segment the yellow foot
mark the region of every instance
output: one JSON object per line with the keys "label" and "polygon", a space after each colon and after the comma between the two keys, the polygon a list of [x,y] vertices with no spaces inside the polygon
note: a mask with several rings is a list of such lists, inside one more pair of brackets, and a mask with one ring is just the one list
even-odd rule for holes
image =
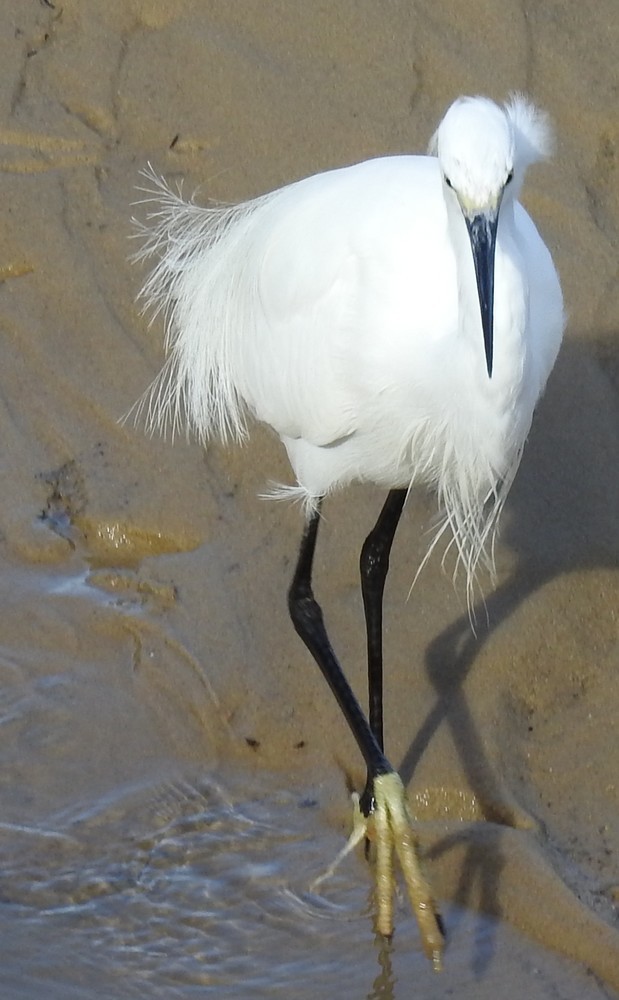
{"label": "yellow foot", "polygon": [[313,883],[314,888],[331,875],[345,856],[366,837],[374,843],[376,852],[375,879],[376,887],[377,929],[388,938],[393,932],[393,898],[395,887],[393,860],[394,849],[400,863],[412,908],[419,927],[423,948],[436,971],[440,970],[444,940],[437,908],[434,902],[429,885],[422,874],[403,784],[396,772],[377,776],[373,782],[374,811],[366,818],[360,810],[358,796],[354,794],[355,807],[352,833],[346,845],[326,872]]}
{"label": "yellow foot", "polygon": [[444,940],[437,911],[429,885],[422,874],[417,851],[417,844],[412,828],[403,784],[396,772],[376,777],[373,783],[375,807],[372,813],[365,821],[367,836],[375,842],[376,856],[376,888],[377,926],[380,933],[389,937],[393,932],[393,898],[395,886],[393,863],[394,849],[400,863],[413,912],[417,920],[424,950],[436,970],[440,970]]}

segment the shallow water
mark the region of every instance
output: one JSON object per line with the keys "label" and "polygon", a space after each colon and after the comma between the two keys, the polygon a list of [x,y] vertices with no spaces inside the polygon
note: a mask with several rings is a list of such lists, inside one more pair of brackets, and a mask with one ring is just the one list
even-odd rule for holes
{"label": "shallow water", "polygon": [[582,970],[535,947],[501,922],[448,905],[443,909],[449,940],[443,973],[436,975],[420,951],[414,922],[400,900],[397,934],[390,945],[373,935],[363,860],[354,858],[343,866],[319,896],[312,893],[308,885],[340,845],[321,822],[315,804],[264,781],[248,785],[239,777],[229,784],[175,782],[159,788],[121,789],[114,796],[53,817],[44,825],[28,828],[2,827],[3,882],[0,921],[3,942],[0,981],[5,996],[28,998],[41,996],[86,998],[147,996],[298,997],[394,998],[412,995],[478,997],[508,996],[590,998],[609,995]]}
{"label": "shallow water", "polygon": [[[165,632],[182,612],[179,597],[171,611],[141,602],[146,589],[124,569],[121,590],[102,587],[101,567],[91,571],[75,552],[61,567],[5,569],[2,620],[5,641],[0,659],[3,682],[0,733],[4,763],[4,819],[1,824],[0,983],[3,996],[33,1000],[39,996],[80,998],[225,996],[290,997],[402,998],[408,995],[482,997],[506,996],[592,998],[611,995],[579,964],[553,954],[510,926],[509,865],[501,861],[507,888],[496,885],[491,911],[505,904],[508,922],[443,897],[442,906],[448,937],[444,972],[435,975],[421,951],[416,925],[401,894],[396,905],[396,934],[389,945],[373,933],[370,872],[361,851],[347,858],[318,892],[311,885],[341,848],[349,825],[345,791],[334,762],[326,772],[320,755],[301,769],[296,761],[271,769],[260,762],[261,740],[250,738],[235,753],[233,733],[220,738],[214,760],[214,714],[223,712],[203,687],[200,726],[204,726],[203,741],[195,746],[187,697],[200,698],[187,683],[186,662]],[[472,799],[461,790],[457,796],[425,794],[415,797],[418,815],[443,816],[449,822],[434,842],[439,854],[454,836],[479,826]],[[487,878],[467,855],[454,861],[459,889],[451,899],[474,900],[466,883]],[[127,656],[127,623],[143,628],[144,641]],[[542,874],[533,908],[554,906]],[[525,894],[536,884],[525,853],[521,877]],[[199,758],[204,753],[204,766],[189,760],[185,736]],[[485,858],[490,876],[498,852],[490,845]],[[160,670],[167,673],[163,694],[154,695]],[[566,918],[558,911],[549,921],[559,929]],[[167,659],[156,667],[163,637]],[[307,732],[321,723],[309,715]]]}

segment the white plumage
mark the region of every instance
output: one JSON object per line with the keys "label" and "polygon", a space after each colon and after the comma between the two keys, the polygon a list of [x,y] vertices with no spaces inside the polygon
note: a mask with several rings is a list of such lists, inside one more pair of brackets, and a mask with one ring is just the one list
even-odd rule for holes
{"label": "white plumage", "polygon": [[[488,545],[521,457],[535,407],[556,358],[564,325],[561,288],[549,253],[518,198],[526,168],[549,151],[549,130],[544,117],[520,95],[501,108],[485,98],[460,98],[450,107],[430,144],[430,155],[385,157],[317,175],[236,207],[203,208],[184,201],[149,171],[151,209],[140,256],[160,258],[141,292],[146,304],[165,315],[169,360],[142,402],[151,424],[188,422],[200,437],[245,437],[250,415],[272,426],[284,443],[298,483],[277,493],[304,499],[307,520],[288,601],[293,624],[326,677],[366,761],[367,778],[351,843],[372,832],[376,840],[377,927],[385,934],[393,932],[393,853],[399,858],[426,953],[439,968],[443,943],[442,921],[420,869],[401,780],[384,753],[382,707],[382,597],[393,538],[408,489],[419,482],[436,491],[445,516],[436,538],[449,527],[467,573],[469,601],[477,562],[492,549]],[[369,718],[364,715],[333,652],[310,584],[322,497],[354,480],[375,482],[390,490],[378,522],[361,549],[361,574],[368,644]]]}
{"label": "white plumage", "polygon": [[[320,174],[238,206],[204,208],[181,199],[151,173],[157,207],[150,213],[142,257],[158,254],[160,258],[142,290],[143,300],[166,314],[169,361],[144,402],[151,424],[177,423],[184,417],[200,437],[245,437],[248,414],[272,426],[284,442],[298,485],[278,495],[302,496],[310,509],[318,498],[356,479],[393,487],[423,483],[436,490],[470,581],[517,469],[534,410],[556,357],[564,325],[561,291],[551,257],[529,216],[517,200],[527,166],[548,153],[549,131],[544,116],[518,95],[502,109],[482,98],[461,98],[451,107],[430,144],[431,156],[391,156]],[[494,355],[492,378],[486,371],[475,269],[461,207],[480,209],[492,204],[513,170],[501,203],[495,254]]]}

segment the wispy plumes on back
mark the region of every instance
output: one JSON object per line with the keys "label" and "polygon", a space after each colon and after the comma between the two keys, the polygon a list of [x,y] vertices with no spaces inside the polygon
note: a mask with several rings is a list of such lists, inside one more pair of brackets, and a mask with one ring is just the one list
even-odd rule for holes
{"label": "wispy plumes on back", "polygon": [[145,310],[153,319],[161,314],[165,321],[167,361],[162,371],[138,404],[135,417],[144,416],[149,430],[177,432],[184,423],[203,441],[213,436],[239,440],[246,438],[246,409],[233,378],[232,363],[242,329],[250,332],[257,303],[252,294],[255,283],[248,272],[251,262],[248,250],[253,217],[272,195],[234,206],[201,207],[175,193],[150,167],[142,173],[149,186],[141,189],[147,196],[140,203],[151,207],[144,223],[135,223],[143,247],[133,256],[136,261],[158,258],[139,294]]}

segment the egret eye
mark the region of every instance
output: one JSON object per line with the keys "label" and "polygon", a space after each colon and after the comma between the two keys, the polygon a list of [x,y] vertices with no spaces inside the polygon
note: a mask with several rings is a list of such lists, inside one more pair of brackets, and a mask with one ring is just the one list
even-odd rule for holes
{"label": "egret eye", "polygon": [[509,184],[512,180],[514,175],[513,169],[508,173],[505,184]]}
{"label": "egret eye", "polygon": [[446,184],[449,188],[453,190],[453,185],[451,181],[445,174],[444,179]]}

